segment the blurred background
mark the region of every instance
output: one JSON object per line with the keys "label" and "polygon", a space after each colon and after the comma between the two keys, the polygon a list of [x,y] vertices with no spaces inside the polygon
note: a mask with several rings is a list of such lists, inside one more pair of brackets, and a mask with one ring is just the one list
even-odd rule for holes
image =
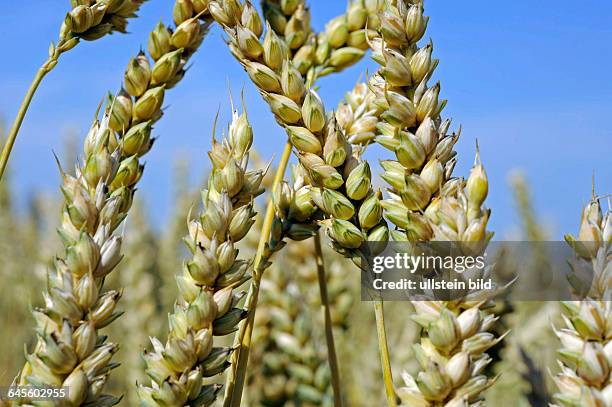
{"label": "blurred background", "polygon": [[[471,167],[477,139],[490,180],[488,206],[494,209],[490,225],[498,240],[557,240],[577,230],[582,205],[590,198],[593,173],[598,194],[612,193],[612,121],[612,83],[609,79],[609,67],[612,62],[612,4],[601,1],[533,1],[495,2],[480,0],[468,2],[428,1],[425,7],[430,19],[428,34],[434,41],[435,56],[441,59],[435,78],[442,82],[442,95],[449,100],[444,116],[454,117],[454,128],[463,125],[462,139],[457,146],[459,161],[455,174],[466,175]],[[165,314],[175,297],[173,276],[183,260],[180,238],[184,233],[185,219],[206,174],[213,122],[218,109],[222,125],[229,120],[229,88],[236,99],[243,90],[255,137],[255,147],[264,162],[278,156],[285,136],[242,69],[227,50],[222,33],[216,26],[193,61],[185,81],[166,95],[166,114],[153,131],[159,138],[147,158],[147,167],[127,229],[126,258],[109,285],[125,287],[123,309],[130,310],[110,334],[124,338],[119,379],[110,385],[113,392],[127,392],[126,405],[134,405],[133,382],[142,380],[139,353],[150,335],[165,331]],[[143,5],[139,18],[130,22],[128,35],[116,35],[80,46],[64,56],[56,69],[48,76],[32,103],[10,162],[8,176],[0,184],[0,328],[11,333],[0,338],[0,385],[10,383],[22,360],[23,343],[31,341],[29,306],[40,305],[46,267],[60,247],[55,231],[60,207],[59,174],[53,153],[57,153],[63,166],[70,169],[81,154],[83,139],[97,107],[108,91],[116,92],[128,60],[146,44],[148,33],[158,21],[171,22],[170,1],[152,0]],[[304,364],[315,373],[325,368],[322,333],[310,328],[302,336],[304,357],[279,350],[269,338],[276,328],[272,316],[282,310],[290,321],[319,319],[313,266],[308,246],[289,247],[292,252],[268,273],[271,277],[265,288],[249,387],[249,402],[255,405],[322,405],[331,392],[323,372],[311,385],[320,390],[322,402],[295,402],[303,377],[295,374],[295,365]],[[501,304],[502,329],[511,328],[516,332],[495,351],[493,370],[505,373],[487,396],[498,405],[546,405],[551,389],[547,368],[555,369],[550,321],[559,317],[556,303]],[[46,56],[49,41],[54,40],[68,5],[56,0],[31,0],[27,2],[3,2],[0,15],[0,40],[4,56],[0,69],[0,129],[9,125],[37,68]],[[348,405],[379,405],[383,399],[370,306],[359,302],[358,279],[343,276],[343,260],[328,252],[331,291],[343,371],[349,383]],[[395,372],[415,368],[410,345],[418,333],[408,320],[409,310],[406,303],[389,304],[390,338]],[[328,108],[334,107],[364,74],[376,68],[368,59],[340,74],[320,80],[320,92]],[[310,0],[314,30],[322,30],[327,21],[345,10],[345,0]],[[386,153],[376,145],[367,152],[373,163]],[[355,362],[355,349],[365,350]],[[271,373],[269,365],[282,366]],[[253,250],[254,240],[243,249]]]}

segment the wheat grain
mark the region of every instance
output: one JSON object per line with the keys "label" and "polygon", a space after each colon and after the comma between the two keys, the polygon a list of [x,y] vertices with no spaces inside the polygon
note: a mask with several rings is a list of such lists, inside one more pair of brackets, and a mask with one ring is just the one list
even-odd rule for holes
{"label": "wheat grain", "polygon": [[554,396],[555,405],[565,407],[578,405],[591,407],[612,405],[612,365],[610,354],[612,331],[609,323],[612,319],[610,266],[612,262],[612,213],[609,209],[603,217],[598,197],[593,197],[583,210],[579,233],[577,239],[569,235],[565,238],[577,254],[571,265],[578,275],[588,269],[592,274],[586,283],[577,278],[571,280],[577,293],[586,294],[586,299],[578,301],[567,301],[562,303],[564,327],[554,330],[561,343],[561,347],[558,352],[558,360],[560,371],[554,378],[559,390]]}
{"label": "wheat grain", "polygon": [[238,253],[234,245],[246,236],[254,222],[253,199],[264,191],[259,187],[265,171],[247,171],[252,132],[245,113],[239,115],[234,110],[228,136],[218,144],[213,137],[213,149],[209,154],[213,167],[207,190],[202,193],[204,209],[197,218],[189,223],[189,234],[184,240],[192,256],[183,266],[176,278],[180,296],[169,318],[170,330],[165,346],[156,338],[151,339],[154,350],[144,354],[147,371],[152,383],[148,386],[139,386],[138,390],[142,403],[148,406],[211,405],[219,389],[218,385],[203,385],[203,378],[212,377],[221,373],[230,365],[226,358],[231,354],[232,348],[214,347],[214,336],[224,336],[234,332],[245,315],[245,311],[235,306],[244,294],[233,290],[249,278],[247,273],[250,263],[237,258]]}
{"label": "wheat grain", "polygon": [[46,307],[34,310],[38,340],[18,378],[19,384],[52,385],[70,386],[70,403],[77,405],[93,402],[115,404],[119,399],[101,393],[110,372],[117,365],[110,361],[119,346],[113,343],[105,343],[106,338],[97,332],[121,315],[114,310],[121,295],[121,290],[103,291],[103,281],[121,259],[121,236],[113,233],[125,218],[131,205],[136,185],[142,175],[143,167],[138,160],[152,147],[151,125],[162,116],[161,106],[166,88],[173,86],[183,77],[186,60],[197,50],[211,21],[201,14],[202,22],[195,15],[183,21],[173,33],[160,23],[152,33],[149,42],[149,49],[156,62],[151,70],[144,52],[131,61],[125,73],[125,89],[110,100],[103,121],[95,120],[84,142],[85,158],[73,177],[62,171],[62,191],[65,199],[59,232],[65,247],[65,255],[57,258],[53,268],[49,270],[47,291],[44,295]]}

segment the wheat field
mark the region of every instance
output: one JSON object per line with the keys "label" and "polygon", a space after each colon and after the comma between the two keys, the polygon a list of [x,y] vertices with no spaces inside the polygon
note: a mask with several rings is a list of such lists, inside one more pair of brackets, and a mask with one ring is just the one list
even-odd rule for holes
{"label": "wheat field", "polygon": [[[429,0],[350,0],[342,13],[317,28],[319,2],[302,0],[179,0],[163,2],[165,14],[151,21],[139,16],[149,5],[145,0],[71,0],[43,63],[18,107],[15,120],[0,127],[0,259],[0,406],[321,406],[462,407],[503,406],[612,407],[612,206],[609,191],[595,191],[611,168],[594,168],[590,197],[568,192],[563,199],[582,206],[582,213],[564,213],[576,227],[559,239],[537,202],[547,198],[522,171],[500,176],[486,138],[467,148],[463,128],[448,117],[445,90],[458,85],[441,80],[437,71],[455,62],[437,59],[437,49],[446,38],[430,38]],[[67,57],[95,44],[103,48],[110,34],[117,45],[133,25],[150,25],[143,47],[126,61],[112,61],[122,67],[117,87],[102,98],[85,134],[69,137],[64,151],[54,151],[59,187],[52,192],[37,190],[25,198],[13,147],[30,136],[27,111],[56,77],[48,74],[75,61]],[[549,251],[533,250],[524,256],[501,255],[478,278],[494,273],[503,286],[473,289],[448,297],[410,297],[398,302],[367,294],[367,269],[391,244],[413,254],[417,245],[458,244],[464,254],[481,255],[499,242],[555,242],[571,253],[568,275],[562,278],[568,298],[520,300],[520,277],[535,282],[557,259]],[[247,83],[246,91],[218,94],[203,90],[216,105],[217,116],[190,118],[202,141],[191,147],[205,171],[196,173],[184,155],[173,154],[174,173],[162,175],[172,186],[168,215],[159,220],[157,195],[141,193],[159,160],[155,155],[165,142],[157,132],[175,112],[172,98],[194,88],[194,63],[215,65],[206,52],[222,47]],[[493,230],[500,200],[494,191],[509,188],[513,222],[503,230]],[[358,70],[368,60],[370,64],[352,87],[337,90],[342,100],[326,98],[331,81]],[[44,399],[26,389],[65,389],[67,393]],[[268,115],[271,130],[259,127],[260,115]]]}

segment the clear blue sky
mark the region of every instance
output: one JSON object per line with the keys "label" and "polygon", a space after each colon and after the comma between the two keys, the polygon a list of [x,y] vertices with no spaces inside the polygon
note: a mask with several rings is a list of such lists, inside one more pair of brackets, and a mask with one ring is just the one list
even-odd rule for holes
{"label": "clear blue sky", "polygon": [[[428,0],[425,7],[431,18],[428,33],[434,40],[436,57],[442,59],[435,78],[442,80],[442,93],[450,101],[444,113],[465,128],[458,149],[460,159],[456,174],[466,174],[473,160],[475,139],[479,140],[492,187],[488,205],[493,208],[492,228],[502,237],[517,223],[507,179],[512,169],[524,170],[533,188],[538,212],[554,229],[554,237],[576,230],[581,206],[589,197],[592,171],[596,171],[596,187],[602,193],[612,192],[612,82],[610,78],[612,55],[612,3],[599,0],[571,1],[557,0],[497,2],[481,0],[466,2]],[[92,43],[84,43],[63,57],[58,67],[48,76],[34,100],[12,157],[12,181],[22,206],[33,191],[57,192],[59,177],[51,151],[63,151],[65,129],[76,129],[82,141],[96,107],[107,90],[117,91],[127,61],[146,42],[149,30],[161,19],[170,22],[172,0],[151,0],[143,6],[139,18],[130,23],[130,35],[114,35]],[[173,160],[180,154],[192,161],[192,182],[198,181],[206,166],[212,123],[219,105],[226,123],[228,116],[227,79],[237,95],[244,86],[258,149],[264,157],[278,155],[285,137],[237,63],[228,52],[218,29],[212,30],[185,80],[166,96],[167,114],[155,127],[160,139],[146,159],[147,166],[140,190],[150,207],[149,211],[159,225],[168,215],[171,202]],[[0,114],[7,121],[11,121],[34,73],[46,55],[49,40],[56,38],[59,25],[70,2],[53,0],[7,1],[0,6],[0,45],[4,56],[0,65]],[[354,68],[321,81],[322,93],[328,107],[333,107],[366,69],[374,70],[374,63],[367,61]],[[310,1],[315,29],[322,29],[327,20],[344,11],[345,1]],[[380,157],[386,154],[382,149],[373,154]]]}

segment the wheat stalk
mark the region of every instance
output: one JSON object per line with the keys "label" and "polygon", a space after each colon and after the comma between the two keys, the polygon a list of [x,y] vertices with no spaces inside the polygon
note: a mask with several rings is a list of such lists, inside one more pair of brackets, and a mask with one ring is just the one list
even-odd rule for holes
{"label": "wheat stalk", "polygon": [[180,296],[169,318],[170,331],[165,345],[155,338],[151,338],[154,350],[144,354],[147,374],[152,379],[149,386],[139,386],[138,390],[142,403],[147,406],[212,405],[220,386],[212,384],[204,386],[203,378],[215,376],[223,372],[229,365],[227,359],[233,348],[214,347],[214,336],[224,336],[234,332],[246,313],[236,306],[244,294],[233,290],[249,278],[247,274],[250,262],[236,258],[238,254],[235,244],[245,237],[254,222],[253,199],[264,191],[259,187],[265,171],[247,171],[249,152],[253,136],[245,113],[239,115],[234,110],[228,136],[218,144],[213,137],[213,149],[209,154],[213,167],[207,190],[202,193],[204,208],[196,220],[189,222],[189,234],[184,240],[192,256],[183,266],[176,278]]}
{"label": "wheat stalk", "polygon": [[[316,311],[321,303],[314,264],[315,250],[311,241],[289,242],[285,249],[287,254],[278,260],[262,282],[261,299],[256,317],[252,356],[249,363],[249,378],[248,387],[249,405],[284,405],[292,403],[296,405],[333,405],[330,368],[320,343],[322,339],[313,326],[326,321]],[[345,330],[352,299],[341,261],[326,254],[327,270],[325,282],[329,293],[329,302],[333,317],[332,322],[336,330]]]}
{"label": "wheat stalk", "polygon": [[71,0],[72,8],[67,14],[62,23],[57,44],[52,42],[48,51],[48,57],[37,72],[21,104],[0,155],[0,180],[3,175],[13,146],[20,128],[33,97],[37,89],[44,78],[57,64],[61,55],[75,47],[82,40],[93,41],[113,32],[126,32],[128,19],[136,17],[136,13],[145,0]]}
{"label": "wheat stalk", "polygon": [[192,16],[178,15],[175,6],[174,20],[182,21],[173,33],[160,23],[150,35],[149,50],[156,63],[151,69],[143,51],[130,62],[125,74],[124,89],[115,97],[110,98],[106,113],[102,121],[95,120],[86,138],[84,148],[85,158],[73,177],[62,171],[62,190],[65,199],[59,232],[65,247],[65,254],[57,259],[49,274],[44,308],[34,310],[38,340],[18,378],[19,384],[67,386],[71,388],[69,402],[73,405],[94,402],[112,405],[118,402],[117,398],[101,394],[110,372],[117,365],[110,360],[119,346],[108,342],[98,332],[121,314],[114,311],[122,292],[117,290],[103,291],[103,281],[121,259],[121,236],[113,233],[125,218],[131,205],[133,195],[144,168],[138,160],[152,147],[151,127],[162,115],[161,108],[166,88],[174,86],[184,76],[184,67],[188,59],[198,48],[210,23],[209,19],[202,14],[206,10],[192,10]]}
{"label": "wheat stalk", "polygon": [[565,238],[577,254],[571,265],[578,275],[583,269],[592,272],[585,283],[578,278],[570,280],[577,292],[586,294],[586,299],[578,301],[566,301],[562,303],[564,327],[554,330],[562,345],[558,352],[558,360],[560,371],[554,378],[559,390],[554,396],[555,405],[566,407],[578,405],[592,407],[607,406],[612,403],[612,363],[610,355],[612,332],[611,324],[612,318],[611,285],[610,275],[612,260],[612,213],[609,209],[603,216],[598,198],[594,196],[584,209],[577,239],[569,235]]}

